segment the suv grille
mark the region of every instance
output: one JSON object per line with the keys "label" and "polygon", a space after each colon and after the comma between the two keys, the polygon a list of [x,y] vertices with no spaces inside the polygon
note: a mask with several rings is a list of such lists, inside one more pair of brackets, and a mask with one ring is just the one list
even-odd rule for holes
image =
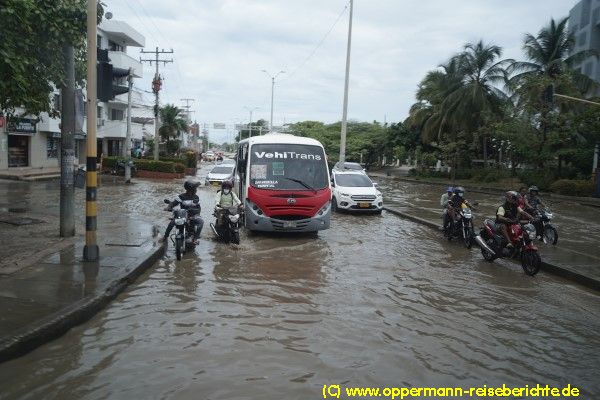
{"label": "suv grille", "polygon": [[374,201],[376,198],[376,196],[372,195],[352,195],[351,198],[354,201]]}

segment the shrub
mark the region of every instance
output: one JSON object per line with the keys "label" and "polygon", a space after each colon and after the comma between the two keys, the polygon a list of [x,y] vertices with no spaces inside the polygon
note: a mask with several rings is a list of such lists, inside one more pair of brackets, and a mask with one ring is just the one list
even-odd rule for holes
{"label": "shrub", "polygon": [[594,183],[590,180],[574,180],[562,179],[555,182],[550,185],[550,190],[553,192],[565,195],[578,196],[591,196],[594,191]]}
{"label": "shrub", "polygon": [[523,184],[527,186],[535,185],[539,187],[540,190],[549,190],[550,186],[556,179],[553,172],[546,170],[542,171],[532,170],[518,170],[517,175]]}
{"label": "shrub", "polygon": [[102,161],[102,164],[103,168],[107,168],[112,169],[116,166],[117,160],[118,162],[119,157],[115,156],[110,156],[108,157],[104,157]]}
{"label": "shrub", "polygon": [[187,151],[185,154],[185,164],[187,168],[196,168],[197,166],[197,153],[193,151]]}
{"label": "shrub", "polygon": [[510,171],[494,168],[485,168],[473,170],[472,175],[472,179],[479,182],[489,183],[493,182],[497,182],[502,179],[509,178],[510,176]]}
{"label": "shrub", "polygon": [[181,163],[177,162],[165,161],[158,161],[142,159],[134,160],[137,169],[141,170],[172,173],[176,172],[179,173],[183,173],[185,170],[185,166]]}
{"label": "shrub", "polygon": [[180,163],[174,163],[173,165],[175,172],[180,173],[184,173],[185,171],[186,166],[184,164]]}

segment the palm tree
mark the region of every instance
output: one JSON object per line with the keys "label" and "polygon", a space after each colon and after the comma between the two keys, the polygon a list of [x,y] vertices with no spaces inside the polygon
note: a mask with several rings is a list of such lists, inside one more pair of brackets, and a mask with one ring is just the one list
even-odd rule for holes
{"label": "palm tree", "polygon": [[161,108],[160,111],[162,125],[159,129],[159,133],[162,139],[167,142],[167,148],[169,148],[170,140],[179,138],[182,132],[188,132],[188,125],[187,121],[183,116],[183,111],[174,105],[168,104]]}
{"label": "palm tree", "polygon": [[573,34],[568,31],[568,16],[556,22],[553,18],[548,25],[542,28],[536,37],[529,33],[525,35],[523,49],[528,61],[515,62],[509,69],[509,73],[517,73],[510,80],[513,87],[523,82],[524,78],[536,75],[544,75],[554,78],[568,70],[572,69],[579,88],[584,93],[595,84],[593,80],[577,71],[573,70],[575,66],[591,56],[599,56],[595,50],[586,50],[571,54],[576,43]]}

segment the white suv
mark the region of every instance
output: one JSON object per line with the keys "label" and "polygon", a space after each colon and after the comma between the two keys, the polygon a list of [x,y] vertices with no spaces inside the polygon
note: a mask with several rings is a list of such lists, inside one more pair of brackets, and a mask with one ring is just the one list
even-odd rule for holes
{"label": "white suv", "polygon": [[383,206],[382,194],[371,180],[365,173],[358,171],[338,171],[334,170],[332,174],[332,189],[333,193],[332,208],[334,211],[343,210],[355,212],[372,212],[381,213]]}

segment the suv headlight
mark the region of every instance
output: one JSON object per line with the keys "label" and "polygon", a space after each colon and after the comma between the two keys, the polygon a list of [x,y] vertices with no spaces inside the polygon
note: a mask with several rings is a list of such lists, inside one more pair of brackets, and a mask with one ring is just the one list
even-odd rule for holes
{"label": "suv headlight", "polygon": [[344,193],[340,193],[340,196],[345,197],[350,197],[350,194]]}

